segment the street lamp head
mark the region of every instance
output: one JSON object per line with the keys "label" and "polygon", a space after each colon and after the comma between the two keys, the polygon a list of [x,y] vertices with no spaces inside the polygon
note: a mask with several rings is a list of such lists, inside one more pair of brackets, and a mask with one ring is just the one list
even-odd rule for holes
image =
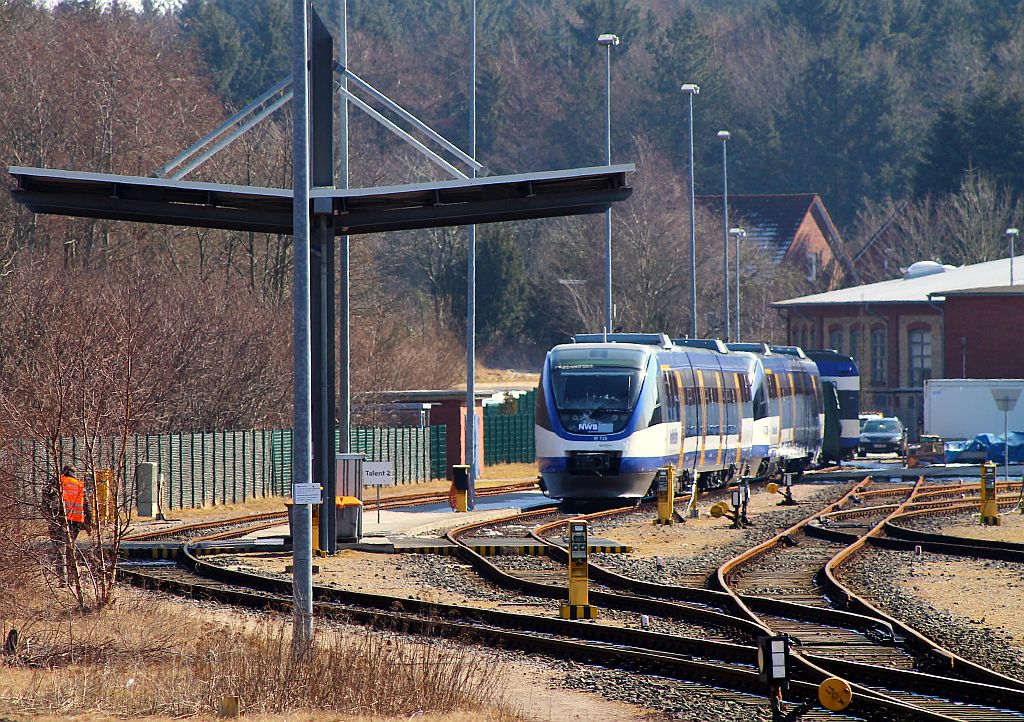
{"label": "street lamp head", "polygon": [[680,89],[684,93],[690,95],[695,95],[699,94],[700,90],[699,86],[691,83],[687,83],[682,85]]}
{"label": "street lamp head", "polygon": [[597,40],[598,44],[602,46],[611,46],[620,44],[620,39],[617,35],[611,34],[601,34]]}
{"label": "street lamp head", "polygon": [[736,227],[729,230],[729,234],[734,237],[739,238],[746,238],[747,232],[742,228]]}
{"label": "street lamp head", "polygon": [[723,141],[728,141],[731,137],[731,133],[726,130],[722,130],[717,132],[717,137]]}
{"label": "street lamp head", "polygon": [[1011,237],[1015,237],[1019,234],[1019,230],[1016,228],[1007,228],[1005,232],[1006,235]]}

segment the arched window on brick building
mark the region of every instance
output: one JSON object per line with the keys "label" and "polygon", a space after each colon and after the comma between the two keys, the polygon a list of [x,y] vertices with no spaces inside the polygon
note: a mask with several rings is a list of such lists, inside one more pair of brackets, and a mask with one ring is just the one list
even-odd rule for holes
{"label": "arched window on brick building", "polygon": [[930,327],[911,328],[908,332],[909,352],[909,365],[908,384],[912,387],[923,386],[924,381],[931,378],[932,364],[931,332]]}

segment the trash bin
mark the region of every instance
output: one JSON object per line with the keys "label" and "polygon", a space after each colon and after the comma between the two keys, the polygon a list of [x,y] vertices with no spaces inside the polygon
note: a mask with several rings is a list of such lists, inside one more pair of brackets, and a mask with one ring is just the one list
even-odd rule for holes
{"label": "trash bin", "polygon": [[339,496],[335,498],[336,518],[336,533],[338,541],[347,542],[358,542],[362,535],[362,522],[363,502],[353,496]]}

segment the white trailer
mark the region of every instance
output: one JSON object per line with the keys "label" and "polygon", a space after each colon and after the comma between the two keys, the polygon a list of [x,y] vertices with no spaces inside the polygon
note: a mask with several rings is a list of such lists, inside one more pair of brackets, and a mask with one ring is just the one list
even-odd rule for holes
{"label": "white trailer", "polygon": [[[977,434],[986,433],[1002,435],[1004,427],[1004,414],[997,405],[994,394],[1005,396],[1002,391],[1008,391],[1011,397],[1024,391],[1024,379],[930,379],[925,382],[924,393],[924,415],[923,432],[946,439],[973,439]],[[1007,417],[1009,431],[1024,431],[1024,399],[1022,397]]]}

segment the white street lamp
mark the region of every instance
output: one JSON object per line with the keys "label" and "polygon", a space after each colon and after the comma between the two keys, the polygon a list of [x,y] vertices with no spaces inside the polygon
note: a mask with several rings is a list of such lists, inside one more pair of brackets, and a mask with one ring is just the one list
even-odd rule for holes
{"label": "white street lamp", "polygon": [[[613,34],[605,34],[599,36],[597,42],[606,49],[606,164],[610,166],[612,161],[611,154],[611,105],[610,101],[611,85],[611,47],[620,44],[620,38]],[[606,299],[605,327],[607,331],[611,331],[613,327],[612,282],[612,243],[611,206],[606,211]]]}
{"label": "white street lamp", "polygon": [[729,230],[728,201],[727,160],[727,142],[731,136],[730,131],[722,130],[717,133],[717,137],[722,141],[723,200],[723,282],[724,286],[723,303],[723,316],[725,320],[725,340],[729,342],[731,335],[730,323],[729,274],[728,250]]}
{"label": "white street lamp", "polygon": [[1005,232],[1006,236],[1009,238],[1010,250],[1010,285],[1013,286],[1014,282],[1013,266],[1014,262],[1014,247],[1015,239],[1019,232],[1018,228],[1007,228]]}
{"label": "white street lamp", "polygon": [[693,99],[700,91],[699,85],[687,83],[681,86],[680,90],[688,96],[689,104],[689,183],[690,205],[690,257],[691,263],[690,286],[691,338],[697,338],[696,277],[695,240],[695,209],[694,186],[694,161],[693,138]]}
{"label": "white street lamp", "polygon": [[735,307],[736,318],[735,325],[735,333],[736,341],[741,341],[740,308],[740,288],[741,284],[740,271],[740,240],[746,237],[747,233],[744,228],[736,227],[729,230],[729,235],[733,236],[735,240],[735,258],[736,262],[735,285],[735,294],[736,292]]}

